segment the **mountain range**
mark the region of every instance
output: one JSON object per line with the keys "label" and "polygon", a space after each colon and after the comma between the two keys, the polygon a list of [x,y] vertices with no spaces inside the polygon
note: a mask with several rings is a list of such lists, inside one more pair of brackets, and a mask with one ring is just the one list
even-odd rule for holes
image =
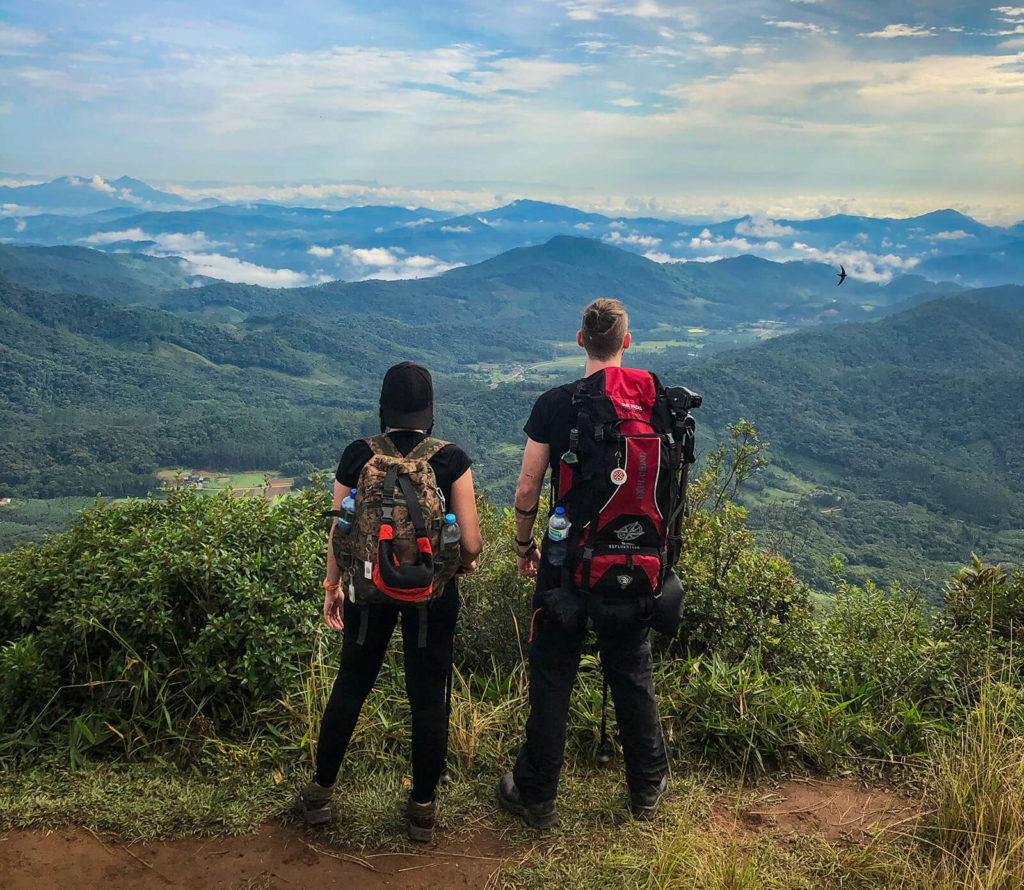
{"label": "mountain range", "polygon": [[209,199],[194,204],[126,177],[109,182],[81,177],[64,177],[47,184],[0,188],[0,240],[15,244],[72,244],[145,254],[182,256],[196,273],[243,283],[270,284],[275,278],[290,287],[333,280],[393,279],[431,276],[459,265],[474,264],[514,248],[543,244],[558,235],[586,237],[668,264],[703,262],[749,254],[776,261],[809,260],[844,266],[851,277],[880,284],[907,272],[972,287],[1024,282],[1024,223],[1003,227],[986,225],[950,209],[902,219],[839,215],[815,219],[772,219],[748,216],[713,223],[672,219],[611,217],[550,203],[522,199],[503,206],[460,215],[419,208],[368,206],[337,211],[260,202],[216,205]]}
{"label": "mountain range", "polygon": [[931,283],[918,276],[902,276],[885,285],[851,280],[836,288],[831,267],[811,262],[777,263],[748,255],[709,263],[662,264],[589,238],[558,236],[538,247],[518,248],[472,266],[460,267],[431,278],[395,281],[334,282],[303,288],[267,288],[194,277],[180,260],[103,252],[75,247],[33,248],[0,245],[0,274],[27,286],[53,291],[70,290],[171,311],[204,314],[225,320],[294,313],[332,319],[372,311],[378,316],[411,322],[474,325],[483,330],[529,327],[537,336],[560,341],[577,323],[582,306],[598,296],[622,299],[629,305],[634,328],[644,331],[708,325],[721,329],[767,321],[799,326],[824,322],[874,317],[912,301],[961,290],[955,283]]}
{"label": "mountain range", "polygon": [[[344,440],[376,431],[375,397],[383,370],[399,358],[419,360],[436,371],[439,435],[458,440],[474,456],[481,486],[504,498],[517,473],[522,424],[539,390],[579,373],[579,354],[559,344],[571,339],[582,304],[595,295],[626,299],[638,343],[626,358],[706,396],[699,416],[702,451],[721,439],[728,424],[746,417],[770,443],[774,464],[751,484],[745,496],[752,523],[788,555],[818,588],[828,586],[828,553],[841,552],[857,579],[903,577],[925,587],[975,552],[1019,564],[1024,553],[1024,287],[965,291],[907,276],[884,287],[851,280],[837,289],[830,266],[742,257],[703,264],[660,264],[591,239],[559,237],[427,280],[332,283],[310,288],[274,289],[194,278],[179,259],[108,253],[76,247],[0,247],[0,424],[0,495],[135,494],[156,487],[155,469],[170,466],[284,470],[298,476],[332,465]],[[699,321],[711,332],[777,331],[764,316],[809,328],[723,353],[682,344]],[[667,349],[642,351],[660,338]],[[873,322],[819,324],[877,317]]]}

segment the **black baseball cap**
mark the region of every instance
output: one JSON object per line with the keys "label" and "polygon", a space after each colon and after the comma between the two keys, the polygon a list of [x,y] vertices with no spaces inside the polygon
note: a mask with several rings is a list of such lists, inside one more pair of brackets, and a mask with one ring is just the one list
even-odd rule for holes
{"label": "black baseball cap", "polygon": [[415,363],[406,361],[393,366],[385,373],[380,396],[380,419],[383,426],[394,428],[405,428],[429,430],[433,427],[433,388],[431,375],[427,368]]}

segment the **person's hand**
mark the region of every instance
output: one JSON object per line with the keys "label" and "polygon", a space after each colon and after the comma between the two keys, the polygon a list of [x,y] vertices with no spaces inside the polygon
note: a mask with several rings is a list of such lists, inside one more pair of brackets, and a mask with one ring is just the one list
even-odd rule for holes
{"label": "person's hand", "polygon": [[533,548],[527,555],[517,555],[517,568],[521,576],[528,578],[535,578],[537,575],[537,569],[540,563],[540,554],[539,549]]}
{"label": "person's hand", "polygon": [[463,564],[460,565],[456,572],[457,576],[468,574],[476,570],[477,566],[476,560],[473,560],[468,566]]}
{"label": "person's hand", "polygon": [[330,628],[339,632],[343,631],[344,627],[343,614],[344,596],[340,589],[336,590],[325,590],[324,605],[324,615],[325,621]]}

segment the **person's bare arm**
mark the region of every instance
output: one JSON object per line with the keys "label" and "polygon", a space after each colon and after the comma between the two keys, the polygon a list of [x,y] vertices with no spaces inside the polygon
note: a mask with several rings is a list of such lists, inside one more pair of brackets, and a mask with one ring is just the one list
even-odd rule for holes
{"label": "person's bare arm", "polygon": [[[528,438],[524,452],[522,465],[515,496],[515,520],[517,541],[532,541],[537,510],[550,455],[550,446]],[[521,575],[528,577],[535,577],[540,560],[539,550],[529,544],[521,547],[517,542],[517,567]]]}
{"label": "person's bare arm", "polygon": [[450,509],[455,514],[461,531],[460,546],[460,560],[463,571],[472,571],[475,567],[475,559],[482,552],[483,543],[480,528],[471,469],[467,469],[452,485]]}
{"label": "person's bare arm", "polygon": [[[344,594],[340,589],[327,589],[327,585],[334,585],[340,582],[340,568],[335,559],[333,547],[333,537],[337,526],[334,522],[329,533],[327,551],[327,571],[325,581],[324,618],[329,627],[339,632],[344,630],[343,616]],[[348,489],[335,480],[333,502],[333,509],[338,510],[344,497],[349,493]]]}

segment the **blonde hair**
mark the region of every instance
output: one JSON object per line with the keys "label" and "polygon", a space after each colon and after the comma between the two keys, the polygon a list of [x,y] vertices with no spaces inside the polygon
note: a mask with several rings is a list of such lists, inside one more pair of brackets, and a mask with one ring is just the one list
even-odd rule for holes
{"label": "blonde hair", "polygon": [[589,357],[599,361],[606,361],[612,358],[622,349],[623,341],[628,329],[628,316],[622,303],[618,300],[601,298],[591,302],[584,310],[581,327],[583,345]]}

